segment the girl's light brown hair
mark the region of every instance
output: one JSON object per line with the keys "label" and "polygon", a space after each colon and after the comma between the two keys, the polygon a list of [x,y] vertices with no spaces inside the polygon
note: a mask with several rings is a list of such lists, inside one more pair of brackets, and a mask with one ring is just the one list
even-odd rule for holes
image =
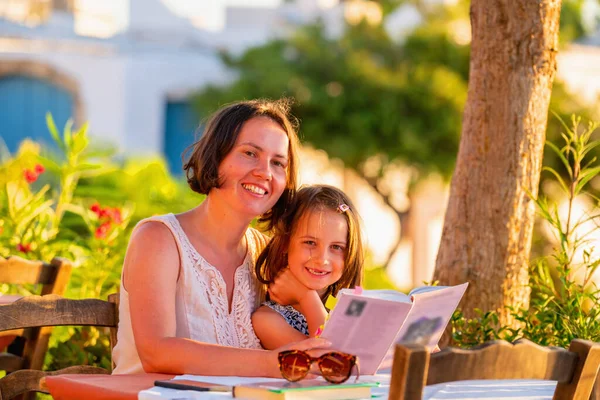
{"label": "girl's light brown hair", "polygon": [[[290,243],[290,239],[301,217],[313,211],[329,210],[340,213],[345,216],[348,226],[348,233],[344,268],[341,278],[335,283],[329,286],[321,298],[325,302],[329,295],[336,296],[340,289],[353,287],[362,284],[364,257],[361,237],[360,218],[354,206],[348,196],[340,189],[327,185],[313,185],[303,187],[297,192],[293,202],[287,212],[277,222],[274,226],[274,234],[270,242],[259,256],[255,266],[256,274],[259,281],[264,284],[270,284],[279,272],[288,265],[286,256]],[[345,203],[349,208],[342,212],[339,207]]]}
{"label": "girl's light brown hair", "polygon": [[189,185],[193,191],[203,194],[208,194],[213,187],[220,187],[222,183],[218,173],[219,166],[225,157],[232,149],[245,122],[256,117],[266,117],[274,121],[285,131],[289,141],[288,154],[288,164],[286,186],[283,193],[274,206],[259,218],[259,222],[265,223],[267,231],[272,229],[274,222],[279,219],[293,198],[297,186],[298,158],[297,154],[299,142],[296,130],[298,125],[297,120],[290,115],[292,101],[288,99],[282,99],[274,101],[266,99],[255,99],[257,100],[242,101],[226,105],[215,112],[208,120],[201,138],[188,148],[184,154],[191,153],[183,168]]}

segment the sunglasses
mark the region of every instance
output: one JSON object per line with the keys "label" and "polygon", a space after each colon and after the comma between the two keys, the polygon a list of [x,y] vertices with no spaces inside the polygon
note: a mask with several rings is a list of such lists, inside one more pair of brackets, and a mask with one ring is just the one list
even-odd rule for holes
{"label": "sunglasses", "polygon": [[324,354],[319,357],[311,357],[308,353],[298,350],[281,351],[278,356],[280,370],[283,377],[287,380],[293,382],[298,381],[306,377],[313,362],[317,362],[321,374],[325,380],[331,383],[344,383],[350,376],[355,365],[357,372],[356,380],[358,380],[359,372],[357,356],[339,352],[331,352]]}

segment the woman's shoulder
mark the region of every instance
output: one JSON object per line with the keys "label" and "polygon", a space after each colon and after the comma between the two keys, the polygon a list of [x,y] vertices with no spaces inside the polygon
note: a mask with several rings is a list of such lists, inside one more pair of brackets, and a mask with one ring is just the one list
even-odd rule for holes
{"label": "woman's shoulder", "polygon": [[173,239],[173,233],[167,222],[169,216],[166,215],[162,216],[154,216],[140,220],[136,225],[132,233],[131,241],[142,242],[146,244],[151,243],[170,243]]}
{"label": "woman's shoulder", "polygon": [[270,237],[256,229],[252,227],[248,227],[248,235],[251,241],[253,246],[257,251],[259,253],[264,249],[270,240]]}

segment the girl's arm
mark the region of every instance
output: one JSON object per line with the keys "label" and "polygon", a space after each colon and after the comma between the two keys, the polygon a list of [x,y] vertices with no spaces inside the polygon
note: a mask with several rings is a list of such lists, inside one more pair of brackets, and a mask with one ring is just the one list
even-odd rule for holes
{"label": "girl's arm", "polygon": [[[159,222],[148,222],[136,229],[131,238],[124,265],[123,284],[129,294],[131,320],[136,347],[144,370],[148,372],[179,374],[257,376],[280,377],[276,351],[233,348],[176,337],[175,305],[176,287],[179,271],[179,256],[175,240],[168,228]],[[289,347],[304,349],[329,346],[324,340],[312,339]]]}
{"label": "girl's arm", "polygon": [[269,350],[273,349],[306,339],[307,336],[290,326],[284,318],[277,312],[266,306],[261,306],[252,314],[252,322],[254,330],[261,343],[264,348]]}
{"label": "girl's arm", "polygon": [[311,290],[299,301],[299,311],[304,315],[308,325],[309,335],[311,338],[315,337],[320,327],[325,323],[328,313],[320,297],[316,291]]}
{"label": "girl's arm", "polygon": [[269,292],[272,300],[284,305],[290,304],[297,308],[305,317],[308,324],[309,334],[310,338],[315,336],[320,326],[324,324],[327,316],[327,312],[317,292],[306,287],[296,278],[289,268],[285,268],[279,273],[269,287]]}

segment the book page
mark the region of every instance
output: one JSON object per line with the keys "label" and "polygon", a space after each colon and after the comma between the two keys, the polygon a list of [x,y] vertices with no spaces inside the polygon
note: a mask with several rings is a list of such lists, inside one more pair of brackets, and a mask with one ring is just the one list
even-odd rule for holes
{"label": "book page", "polygon": [[450,286],[422,286],[414,288],[409,292],[409,296],[414,296],[412,295],[419,294],[434,291],[448,288]]}
{"label": "book page", "polygon": [[339,299],[329,318],[326,323],[321,337],[332,342],[331,348],[337,350],[359,356],[360,374],[374,374],[390,346],[394,341],[402,324],[409,312],[411,305],[403,302],[385,300],[353,294],[342,294]]}
{"label": "book page", "polygon": [[396,343],[414,343],[433,348],[438,342],[452,316],[468,285],[467,283],[455,286],[441,288],[437,290],[427,291],[422,291],[413,296],[413,306],[404,322],[396,339]]}
{"label": "book page", "polygon": [[[394,301],[398,301],[407,303],[411,303],[411,299],[410,295],[405,294],[396,290],[388,289],[380,289],[376,290],[365,290],[359,295],[363,297],[382,299]],[[349,295],[355,294],[353,289],[343,289],[339,292],[338,297],[340,297],[340,294]]]}

